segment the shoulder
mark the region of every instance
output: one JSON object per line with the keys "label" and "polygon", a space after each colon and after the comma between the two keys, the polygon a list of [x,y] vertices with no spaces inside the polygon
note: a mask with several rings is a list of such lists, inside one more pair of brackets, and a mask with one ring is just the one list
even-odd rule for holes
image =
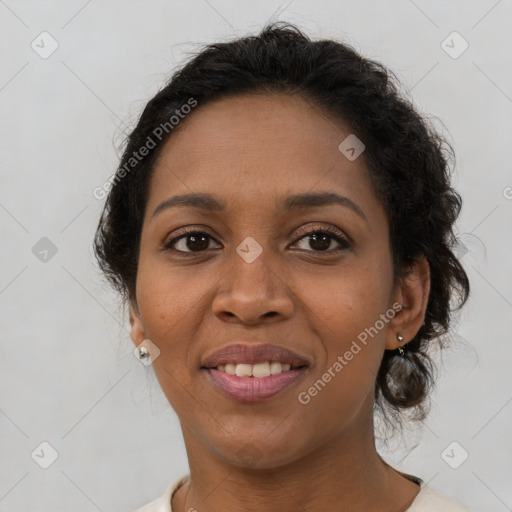
{"label": "shoulder", "polygon": [[172,512],[171,503],[171,498],[174,493],[179,487],[189,479],[190,475],[185,475],[167,487],[165,491],[162,495],[157,498],[134,511],[135,512]]}
{"label": "shoulder", "polygon": [[407,512],[437,512],[441,510],[444,512],[476,512],[453,499],[445,496],[441,494],[428,485],[422,485],[421,489],[414,501],[406,511]]}
{"label": "shoulder", "polygon": [[[444,512],[475,512],[475,511],[456,501],[441,494],[428,485],[424,484],[421,479],[416,479],[421,486],[420,491],[411,505],[405,512],[438,512],[441,510]],[[133,512],[172,512],[171,505],[171,497],[178,488],[189,479],[190,475],[188,474],[168,486],[162,495]]]}

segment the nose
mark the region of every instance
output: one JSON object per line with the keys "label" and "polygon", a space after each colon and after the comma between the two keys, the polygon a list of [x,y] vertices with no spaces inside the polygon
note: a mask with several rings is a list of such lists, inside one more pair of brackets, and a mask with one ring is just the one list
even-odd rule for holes
{"label": "nose", "polygon": [[235,252],[228,272],[223,278],[212,304],[213,313],[222,320],[235,323],[242,323],[248,325],[255,325],[262,322],[279,321],[289,318],[293,315],[294,307],[293,295],[287,283],[287,277],[276,268],[271,268],[265,256],[265,251],[249,264]]}

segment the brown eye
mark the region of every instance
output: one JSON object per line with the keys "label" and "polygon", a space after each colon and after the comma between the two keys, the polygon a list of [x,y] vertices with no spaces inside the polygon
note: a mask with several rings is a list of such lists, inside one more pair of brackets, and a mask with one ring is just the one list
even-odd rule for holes
{"label": "brown eye", "polygon": [[[296,244],[304,239],[310,248],[301,248],[311,252],[326,252],[331,253],[336,252],[350,248],[350,245],[346,238],[340,232],[325,228],[321,229],[317,228],[302,232],[305,233],[294,243]],[[172,238],[163,245],[161,249],[172,251],[179,253],[199,253],[207,251],[210,247],[210,241],[215,240],[207,232],[197,230],[185,230],[178,236]],[[334,240],[339,246],[334,248],[331,247]]]}
{"label": "brown eye", "polygon": [[[164,244],[163,249],[168,250],[173,250],[179,252],[202,252],[208,249],[210,240],[214,240],[206,232],[194,230],[196,231],[187,231],[183,234],[170,240]],[[176,246],[180,243],[180,247]]]}
{"label": "brown eye", "polygon": [[[304,235],[298,239],[298,241],[305,240],[313,250],[313,252],[335,252],[347,249],[351,246],[346,239],[341,234],[336,231],[323,228],[325,229],[314,229],[309,231]],[[339,248],[329,249],[333,240],[337,242],[339,246]],[[310,250],[306,248],[305,250]]]}

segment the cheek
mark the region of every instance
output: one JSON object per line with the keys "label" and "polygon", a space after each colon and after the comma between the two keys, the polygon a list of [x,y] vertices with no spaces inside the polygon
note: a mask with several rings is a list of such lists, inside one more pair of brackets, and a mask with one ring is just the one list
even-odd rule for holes
{"label": "cheek", "polygon": [[191,375],[195,375],[198,370],[189,356],[191,344],[190,340],[194,330],[194,320],[198,317],[193,311],[201,305],[197,303],[200,299],[190,287],[176,281],[175,273],[161,272],[154,265],[145,269],[140,267],[137,283],[137,298],[146,335],[160,350],[159,356],[153,363],[153,368],[161,388],[172,408],[182,417],[186,417],[190,408],[191,398],[188,391],[191,387]]}
{"label": "cheek", "polygon": [[206,270],[193,270],[189,268],[182,269],[171,265],[162,258],[147,258],[140,259],[137,277],[137,299],[147,330],[156,337],[162,337],[166,331],[170,340],[179,338],[178,334],[183,328],[183,320],[193,315],[204,306],[208,291],[214,285],[216,276]]}
{"label": "cheek", "polygon": [[303,273],[301,277],[300,286],[304,303],[305,313],[312,312],[310,320],[319,326],[324,325],[326,333],[331,337],[341,342],[357,335],[367,327],[371,326],[387,308],[390,291],[390,280],[389,271],[379,262],[374,261],[369,263],[357,263],[340,267],[336,272],[332,269],[327,273]]}
{"label": "cheek", "polygon": [[385,336],[388,323],[381,320],[381,314],[385,314],[388,306],[387,300],[389,295],[389,275],[376,264],[363,266],[351,266],[326,279],[308,276],[302,279],[300,288],[305,291],[305,313],[308,317],[308,324],[323,345],[325,358],[319,362],[320,368],[314,369],[321,380],[323,374],[328,383],[322,390],[323,400],[336,400],[345,411],[349,410],[362,400],[365,395],[373,392],[374,381],[385,347]]}
{"label": "cheek", "polygon": [[154,364],[156,374],[168,371],[182,380],[189,378],[192,367],[198,362],[189,357],[192,340],[198,326],[198,318],[204,318],[203,310],[208,296],[207,290],[211,279],[205,278],[190,279],[190,274],[152,264],[145,265],[142,260],[139,266],[137,281],[137,299],[146,335],[160,350],[160,355]]}

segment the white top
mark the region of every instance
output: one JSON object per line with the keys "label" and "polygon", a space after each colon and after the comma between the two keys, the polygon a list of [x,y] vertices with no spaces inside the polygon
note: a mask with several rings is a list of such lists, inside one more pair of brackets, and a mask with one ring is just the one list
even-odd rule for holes
{"label": "white top", "polygon": [[[421,479],[412,475],[400,473],[421,486],[420,490],[410,507],[405,510],[407,512],[476,512],[460,503],[441,494],[436,491],[428,485]],[[172,484],[168,486],[163,495],[138,509],[134,512],[172,512],[171,503],[171,497],[178,488],[190,478],[190,473]]]}

